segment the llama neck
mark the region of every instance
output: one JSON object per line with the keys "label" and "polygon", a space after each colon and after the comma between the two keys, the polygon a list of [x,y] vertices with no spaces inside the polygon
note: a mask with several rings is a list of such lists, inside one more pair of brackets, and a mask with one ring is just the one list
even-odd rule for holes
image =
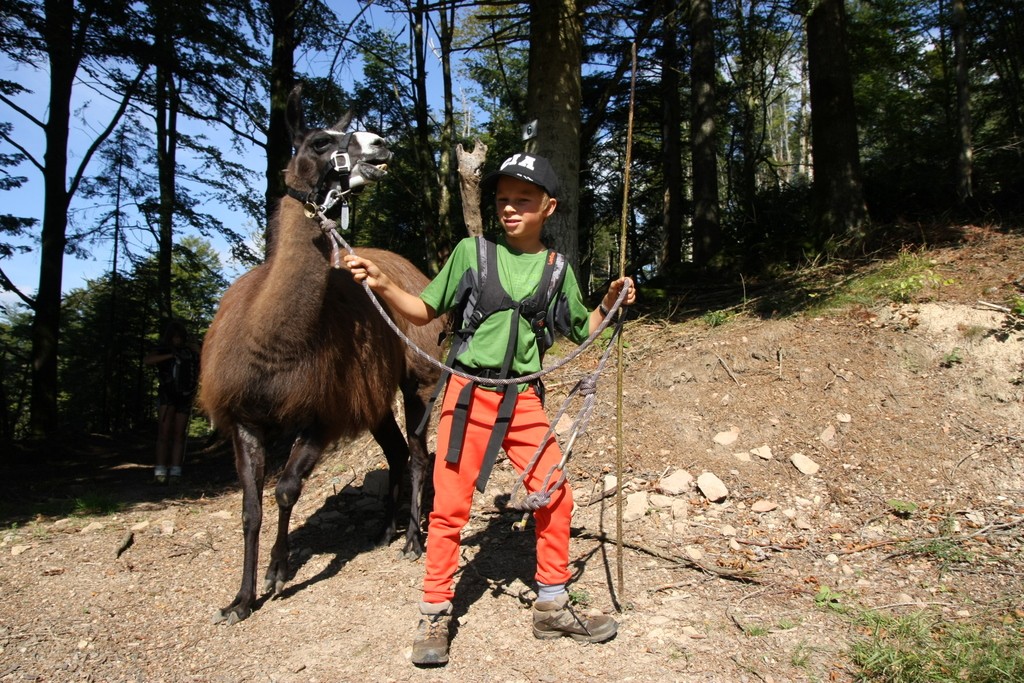
{"label": "llama neck", "polygon": [[299,201],[286,197],[281,200],[274,252],[268,262],[269,273],[255,311],[267,325],[274,325],[284,321],[293,326],[320,318],[330,267],[328,260],[315,242],[322,234],[316,222],[306,217]]}

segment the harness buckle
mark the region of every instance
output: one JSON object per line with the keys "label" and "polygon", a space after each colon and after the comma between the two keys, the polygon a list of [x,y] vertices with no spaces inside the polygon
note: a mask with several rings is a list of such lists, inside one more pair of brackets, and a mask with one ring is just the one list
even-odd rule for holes
{"label": "harness buckle", "polygon": [[349,175],[352,169],[352,165],[350,155],[346,152],[342,152],[339,150],[335,150],[331,155],[331,159],[334,165],[334,171],[345,175]]}

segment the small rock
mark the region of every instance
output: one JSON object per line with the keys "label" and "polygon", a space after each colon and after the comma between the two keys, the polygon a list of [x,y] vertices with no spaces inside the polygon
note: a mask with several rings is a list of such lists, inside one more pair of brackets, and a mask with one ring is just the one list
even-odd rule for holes
{"label": "small rock", "polygon": [[150,524],[149,520],[143,520],[131,526],[130,529],[132,531],[141,531],[147,528]]}
{"label": "small rock", "polygon": [[99,522],[92,522],[81,529],[80,533],[89,533],[103,529],[105,527]]}
{"label": "small rock", "polygon": [[685,470],[679,470],[675,471],[667,477],[661,479],[658,486],[662,492],[668,495],[678,495],[687,492],[691,487],[694,481],[693,476]]}
{"label": "small rock", "polygon": [[850,423],[852,420],[852,416],[847,413],[838,413],[836,416],[837,421],[841,423]]}
{"label": "small rock", "polygon": [[709,472],[703,472],[697,479],[697,487],[706,498],[712,502],[719,502],[725,499],[728,495],[728,490],[724,483],[715,475]]}
{"label": "small rock", "polygon": [[835,565],[839,563],[839,559],[837,555],[833,553],[829,553],[825,558],[826,562],[831,565]]}
{"label": "small rock", "polygon": [[772,511],[778,508],[778,504],[774,502],[762,499],[754,502],[751,506],[751,510],[756,513],[764,513]]}
{"label": "small rock", "polygon": [[820,468],[820,466],[802,453],[794,453],[790,459],[792,464],[803,474],[812,475],[818,472]]}
{"label": "small rock", "polygon": [[694,639],[701,639],[705,637],[705,635],[701,633],[695,628],[691,626],[686,626],[682,627],[681,632],[688,637]]}
{"label": "small rock", "polygon": [[698,562],[703,559],[703,554],[701,550],[695,546],[686,546],[685,551],[687,557],[693,561]]}
{"label": "small rock", "polygon": [[622,518],[624,522],[630,522],[638,520],[645,516],[649,508],[648,495],[646,491],[633,492],[626,497],[626,503]]}
{"label": "small rock", "polygon": [[221,510],[211,513],[210,517],[217,519],[227,520],[232,518],[233,513],[227,510]]}
{"label": "small rock", "polygon": [[560,436],[568,433],[572,428],[574,421],[568,414],[563,413],[555,425],[555,432]]}
{"label": "small rock", "polygon": [[24,553],[32,547],[29,545],[16,545],[11,548],[11,552],[12,556],[18,556]]}
{"label": "small rock", "polygon": [[744,462],[750,462],[751,460],[750,454],[746,452],[739,452],[733,454],[735,458],[739,461]]}
{"label": "small rock", "polygon": [[606,474],[603,479],[603,492],[605,495],[610,494],[616,491],[618,484],[616,475]]}
{"label": "small rock", "polygon": [[731,427],[729,431],[718,432],[713,439],[714,442],[720,445],[727,446],[733,444],[738,439],[739,431],[737,427]]}
{"label": "small rock", "polygon": [[773,458],[773,453],[769,445],[764,445],[751,450],[750,453],[759,457],[766,460],[769,460]]}
{"label": "small rock", "polygon": [[735,537],[737,533],[736,528],[728,524],[721,527],[720,532],[723,536],[728,537]]}
{"label": "small rock", "polygon": [[833,425],[829,425],[820,433],[819,438],[823,443],[828,444],[834,440],[836,433],[835,427]]}
{"label": "small rock", "polygon": [[671,508],[677,500],[672,497],[660,494],[650,494],[649,499],[650,505],[656,508]]}

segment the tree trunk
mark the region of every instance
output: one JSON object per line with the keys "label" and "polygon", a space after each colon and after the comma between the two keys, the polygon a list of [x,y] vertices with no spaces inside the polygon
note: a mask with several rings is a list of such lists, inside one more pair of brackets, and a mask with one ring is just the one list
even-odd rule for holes
{"label": "tree trunk", "polygon": [[716,108],[715,93],[716,62],[714,42],[714,29],[711,0],[691,0],[692,99],[691,150],[693,169],[693,261],[700,267],[713,266],[717,261],[721,251],[721,233],[719,214],[717,155],[714,117]]}
{"label": "tree trunk", "polygon": [[664,183],[662,222],[663,239],[660,268],[661,274],[667,275],[676,271],[682,260],[683,244],[682,226],[684,197],[682,171],[681,108],[680,95],[680,68],[681,58],[678,47],[679,15],[678,0],[664,0],[661,4],[665,19],[662,24],[661,83],[662,109],[662,160]]}
{"label": "tree trunk", "polygon": [[33,360],[30,429],[34,438],[53,435],[58,425],[58,341],[60,337],[63,256],[66,243],[67,216],[69,195],[66,185],[72,86],[81,56],[75,52],[73,24],[75,15],[73,0],[45,0],[43,37],[49,62],[49,82],[48,119],[45,127],[44,184],[45,198],[41,237],[39,285],[32,328],[32,356]]}
{"label": "tree trunk", "polygon": [[562,253],[575,268],[579,266],[578,218],[582,89],[582,49],[580,0],[532,0],[530,4],[530,41],[527,95],[527,121],[538,121],[536,137],[527,142],[527,150],[548,158],[558,176],[560,185],[557,210],[547,223],[545,233],[547,245]]}
{"label": "tree trunk", "polygon": [[419,176],[424,179],[422,198],[424,209],[422,213],[424,236],[427,247],[427,270],[435,274],[441,268],[436,256],[439,242],[439,218],[440,210],[438,172],[434,161],[426,82],[427,76],[425,35],[425,20],[427,12],[425,0],[416,0],[415,7],[410,14],[412,47],[414,68],[414,98],[413,105],[415,124],[414,139],[416,143],[416,156]]}
{"label": "tree trunk", "polygon": [[481,194],[479,186],[488,149],[487,145],[476,139],[472,153],[466,153],[461,144],[457,145],[456,150],[464,219],[468,236],[478,237],[483,235],[483,229],[480,202]]}
{"label": "tree trunk", "polygon": [[176,60],[174,56],[173,33],[165,16],[157,19],[156,43],[160,61],[157,65],[155,102],[156,154],[159,194],[158,205],[158,251],[157,260],[158,310],[164,319],[169,320],[172,316],[172,270],[173,232],[176,190],[177,113],[180,107],[176,85]]}
{"label": "tree trunk", "polygon": [[844,0],[819,0],[807,16],[807,39],[814,177],[813,189],[816,217],[821,237],[829,248],[839,246],[844,251],[855,251],[862,241],[868,226],[868,212],[864,201],[852,83],[847,50]]}
{"label": "tree trunk", "polygon": [[274,238],[269,227],[269,220],[277,209],[280,200],[285,194],[284,170],[290,161],[292,154],[292,143],[286,121],[287,99],[295,83],[294,54],[297,42],[295,23],[295,16],[298,6],[298,0],[269,0],[269,8],[272,38],[270,73],[270,104],[266,153],[266,215],[268,222],[264,235],[265,253],[268,257],[273,249]]}
{"label": "tree trunk", "polygon": [[972,129],[970,109],[970,98],[966,29],[966,12],[964,0],[952,0],[952,34],[956,67],[956,81],[959,149],[957,167],[957,201],[962,205],[973,195],[972,181],[973,163]]}
{"label": "tree trunk", "polygon": [[447,258],[452,247],[455,199],[455,188],[459,187],[457,152],[455,146],[453,88],[451,69],[451,57],[455,23],[455,7],[439,8],[439,35],[443,90],[443,118],[440,143],[440,166],[441,194],[437,243],[433,250],[437,263],[443,263]]}

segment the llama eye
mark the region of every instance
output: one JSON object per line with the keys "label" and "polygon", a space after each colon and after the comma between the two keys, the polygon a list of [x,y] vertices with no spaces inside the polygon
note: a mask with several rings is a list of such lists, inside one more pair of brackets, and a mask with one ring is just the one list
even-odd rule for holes
{"label": "llama eye", "polygon": [[324,153],[330,149],[333,141],[331,137],[326,135],[322,135],[314,138],[311,145],[316,153]]}

